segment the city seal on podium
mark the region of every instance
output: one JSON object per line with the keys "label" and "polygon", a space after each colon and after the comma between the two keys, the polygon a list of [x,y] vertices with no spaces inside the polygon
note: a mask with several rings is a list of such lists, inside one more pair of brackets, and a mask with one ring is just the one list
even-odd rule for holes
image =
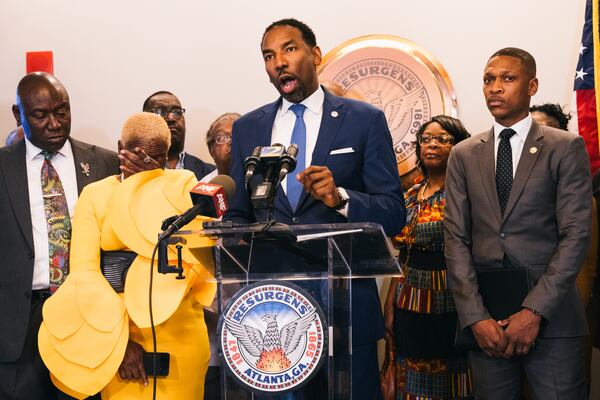
{"label": "city seal on podium", "polygon": [[444,114],[457,117],[456,95],[448,75],[442,66],[425,50],[410,41],[391,35],[369,35],[347,41],[325,55],[319,69],[319,80],[326,86],[335,85],[340,95],[351,97],[368,102],[384,111],[392,137],[399,173],[404,176],[411,174],[416,168],[415,142],[417,130],[434,115]]}
{"label": "city seal on podium", "polygon": [[217,331],[219,335],[219,350],[227,370],[240,383],[252,392],[266,394],[280,394],[297,389],[305,384],[316,374],[325,358],[325,352],[327,341],[325,318],[321,308],[311,295],[296,285],[287,282],[273,281],[262,281],[243,288],[232,298],[219,318]]}

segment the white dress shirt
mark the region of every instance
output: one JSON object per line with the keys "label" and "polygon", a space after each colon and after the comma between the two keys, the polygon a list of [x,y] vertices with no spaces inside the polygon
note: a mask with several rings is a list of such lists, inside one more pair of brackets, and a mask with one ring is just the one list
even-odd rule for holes
{"label": "white dress shirt", "polygon": [[500,139],[500,134],[503,130],[508,128],[512,129],[517,133],[508,140],[510,141],[512,153],[512,167],[513,179],[522,153],[525,140],[528,134],[532,124],[532,118],[529,113],[528,116],[510,127],[506,127],[496,122],[494,124],[494,134],[495,140],[494,144],[495,166],[497,162],[497,156]]}
{"label": "white dress shirt", "polygon": [[209,182],[219,174],[217,169],[214,170],[200,179],[199,182],[209,183]]}
{"label": "white dress shirt", "polygon": [[[316,91],[299,104],[307,106],[304,115],[304,121],[306,128],[306,165],[302,166],[298,165],[292,175],[294,179],[296,174],[302,171],[310,165],[312,160],[312,156],[316,143],[321,123],[323,109],[324,95],[323,89],[320,86]],[[275,117],[271,139],[271,144],[278,143],[283,145],[287,148],[291,143],[291,138],[296,119],[296,116],[293,111],[289,110],[289,107],[294,104],[283,98],[282,103]],[[287,176],[281,183],[282,188],[287,195]]]}
{"label": "white dress shirt", "polygon": [[[34,249],[35,257],[32,290],[49,289],[49,252],[48,233],[41,184],[41,170],[44,160],[41,150],[25,138],[26,148],[26,167],[33,236]],[[70,218],[74,219],[74,209],[78,196],[76,173],[71,145],[68,140],[63,147],[56,154],[51,161],[61,180],[66,197]]]}
{"label": "white dress shirt", "polygon": [[[186,155],[185,151],[182,151],[178,156],[178,160],[174,168],[172,168],[173,169],[185,169],[184,162],[185,164],[185,155]],[[167,164],[166,168],[169,169],[171,169],[171,168],[169,168],[168,163]]]}

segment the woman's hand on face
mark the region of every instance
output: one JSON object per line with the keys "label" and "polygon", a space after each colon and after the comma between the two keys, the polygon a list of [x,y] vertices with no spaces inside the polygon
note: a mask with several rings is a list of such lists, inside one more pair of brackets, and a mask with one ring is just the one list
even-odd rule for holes
{"label": "woman's hand on face", "polygon": [[120,169],[124,176],[128,177],[136,173],[159,168],[163,168],[163,166],[157,161],[151,157],[143,150],[137,147],[132,151],[121,149],[118,156],[120,161]]}
{"label": "woman's hand on face", "polygon": [[144,351],[141,345],[133,341],[129,340],[125,353],[124,358],[118,370],[120,378],[124,380],[141,381],[146,387],[148,384],[147,376],[143,364],[143,355]]}

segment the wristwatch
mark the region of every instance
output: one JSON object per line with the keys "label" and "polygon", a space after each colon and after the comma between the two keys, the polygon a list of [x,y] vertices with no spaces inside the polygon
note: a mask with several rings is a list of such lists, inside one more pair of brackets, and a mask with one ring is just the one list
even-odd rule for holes
{"label": "wristwatch", "polygon": [[337,187],[337,192],[340,199],[340,201],[335,206],[331,207],[333,209],[337,211],[341,210],[345,207],[349,200],[349,196],[347,192],[344,188]]}

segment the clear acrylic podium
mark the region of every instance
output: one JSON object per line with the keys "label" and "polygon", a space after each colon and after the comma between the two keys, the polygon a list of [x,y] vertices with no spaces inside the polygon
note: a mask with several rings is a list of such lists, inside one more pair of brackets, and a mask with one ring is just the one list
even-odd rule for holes
{"label": "clear acrylic podium", "polygon": [[[321,306],[325,319],[326,342],[323,355],[324,359],[320,366],[320,398],[333,399],[352,399],[352,325],[362,323],[352,319],[352,280],[400,276],[400,269],[389,242],[380,225],[369,223],[349,223],[344,224],[301,225],[289,226],[276,224],[265,232],[264,225],[251,225],[246,227],[209,229],[191,233],[219,237],[218,243],[214,250],[219,316],[226,307],[228,301],[240,289],[246,285],[265,280],[291,282],[301,287],[312,295]],[[294,394],[280,397],[275,393],[254,393],[236,379],[229,375],[228,366],[222,361],[222,399],[294,399]],[[372,329],[368,325],[359,329]],[[223,360],[223,355],[219,353],[219,359]],[[296,391],[306,390],[301,387]]]}

